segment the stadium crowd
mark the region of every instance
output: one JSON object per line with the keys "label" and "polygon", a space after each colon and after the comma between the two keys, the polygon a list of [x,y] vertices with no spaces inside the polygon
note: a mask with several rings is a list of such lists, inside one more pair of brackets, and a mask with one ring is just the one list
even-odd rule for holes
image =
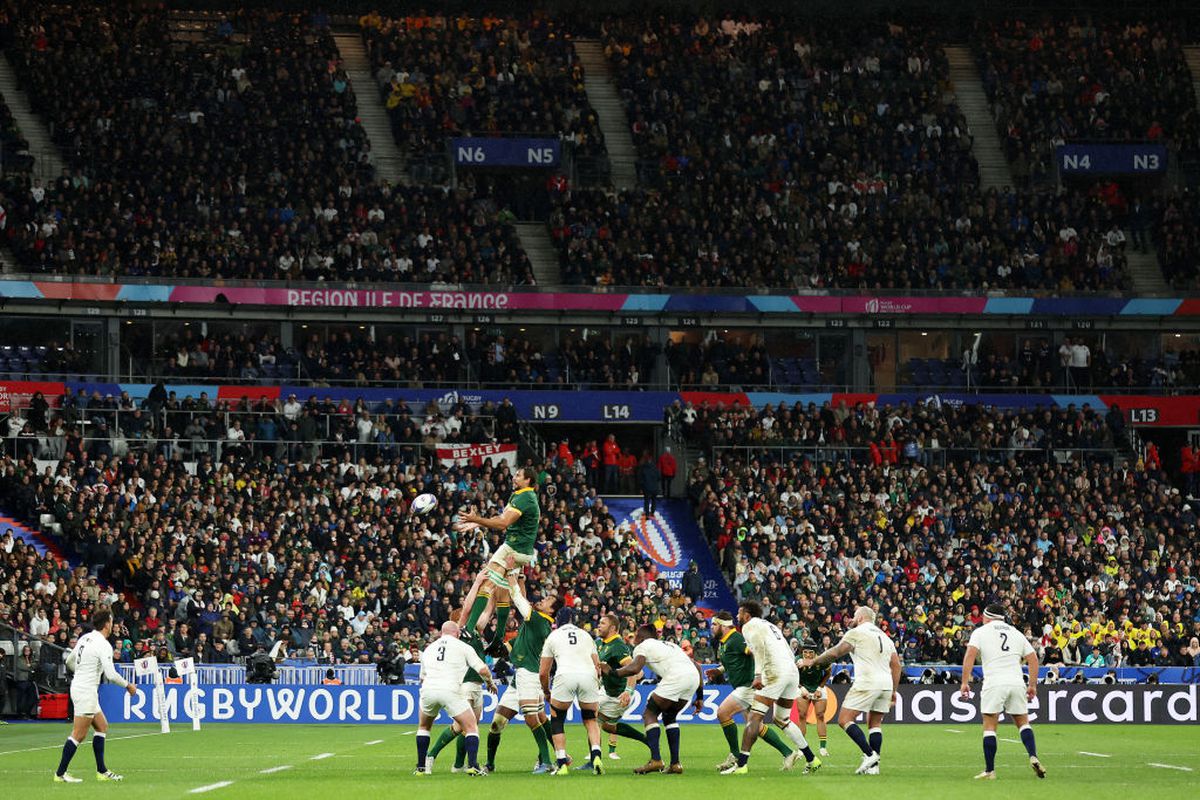
{"label": "stadium crowd", "polygon": [[1195,665],[1189,642],[1200,632],[1200,600],[1195,549],[1197,510],[1167,479],[1155,454],[1146,461],[1124,458],[1116,445],[1123,427],[1119,410],[1103,417],[1085,406],[1018,414],[926,404],[914,406],[694,408],[684,433],[710,446],[749,442],[750,450],[714,450],[689,476],[688,491],[701,524],[740,596],[760,600],[777,616],[806,628],[829,646],[847,610],[862,602],[878,606],[906,662],[959,663],[971,628],[988,602],[1006,602],[1050,665],[1137,666]]}

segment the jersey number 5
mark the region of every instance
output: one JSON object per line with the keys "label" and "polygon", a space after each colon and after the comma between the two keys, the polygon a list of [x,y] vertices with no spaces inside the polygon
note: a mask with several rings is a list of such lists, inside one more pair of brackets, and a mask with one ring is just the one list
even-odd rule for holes
{"label": "jersey number 5", "polygon": [[577,637],[575,631],[569,631],[567,635],[568,641],[571,646],[575,646],[577,643]]}

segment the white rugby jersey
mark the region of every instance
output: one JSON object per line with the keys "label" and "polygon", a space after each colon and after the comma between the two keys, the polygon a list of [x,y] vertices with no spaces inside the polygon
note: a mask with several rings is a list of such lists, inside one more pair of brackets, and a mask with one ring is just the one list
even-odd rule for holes
{"label": "white rugby jersey", "polygon": [[1033,647],[1021,632],[1004,622],[997,620],[976,627],[969,638],[968,646],[974,647],[979,651],[985,686],[1025,687],[1022,663],[1025,657],[1034,651]]}
{"label": "white rugby jersey", "polygon": [[74,673],[71,685],[72,691],[94,692],[98,690],[102,677],[123,689],[129,684],[115,669],[113,661],[113,648],[107,639],[99,631],[95,630],[82,635],[67,656],[67,665]]}
{"label": "white rugby jersey", "polygon": [[542,658],[554,658],[558,674],[568,675],[596,676],[596,667],[594,659],[598,660],[597,648],[592,637],[571,623],[558,628],[551,632],[544,643],[541,653]]}
{"label": "white rugby jersey", "polygon": [[742,633],[754,656],[757,669],[766,676],[778,676],[790,668],[795,670],[795,657],[787,640],[777,625],[760,618],[751,618],[742,628]]}
{"label": "white rugby jersey", "polygon": [[481,673],[487,666],[471,646],[452,636],[443,636],[433,642],[422,652],[420,666],[420,679],[422,688],[452,691],[459,691],[468,668]]}
{"label": "white rugby jersey", "polygon": [[640,655],[645,658],[646,664],[651,670],[665,680],[669,677],[682,677],[689,673],[695,673],[696,669],[690,657],[675,643],[667,642],[654,638],[649,638],[637,645],[632,652],[634,658]]}
{"label": "white rugby jersey", "polygon": [[873,623],[864,622],[848,630],[841,640],[854,645],[851,655],[854,668],[854,687],[872,690],[892,690],[891,656],[897,652],[891,638]]}

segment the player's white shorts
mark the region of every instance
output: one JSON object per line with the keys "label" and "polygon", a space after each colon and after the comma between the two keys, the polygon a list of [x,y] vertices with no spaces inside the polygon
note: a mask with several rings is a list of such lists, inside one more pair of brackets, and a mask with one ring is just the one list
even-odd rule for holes
{"label": "player's white shorts", "polygon": [[630,706],[621,706],[617,697],[612,697],[603,692],[600,696],[598,708],[598,715],[610,721],[616,722],[621,720],[625,712]]}
{"label": "player's white shorts", "polygon": [[420,714],[430,717],[436,718],[440,710],[444,709],[450,717],[456,717],[472,709],[461,688],[457,690],[450,690],[435,688],[427,689],[423,687],[420,692]]}
{"label": "player's white shorts", "polygon": [[77,689],[73,686],[70,690],[70,695],[73,706],[73,712],[75,716],[92,717],[101,711],[98,699],[98,690],[94,689]]}
{"label": "player's white shorts", "polygon": [[733,689],[728,696],[728,699],[732,700],[737,703],[741,711],[749,710],[756,692],[751,686],[741,686]]}
{"label": "player's white shorts", "polygon": [[507,567],[507,556],[512,555],[517,566],[524,566],[535,564],[537,560],[536,552],[531,554],[524,554],[516,551],[505,542],[495,552],[488,563],[498,566],[503,573]]}
{"label": "player's white shorts", "polygon": [[861,688],[853,684],[842,703],[843,707],[862,712],[872,711],[886,714],[891,708],[892,689]]}
{"label": "player's white shorts", "polygon": [[501,708],[507,709],[515,713],[519,713],[519,700],[518,693],[514,685],[510,684],[505,690],[499,698],[497,711]]}
{"label": "player's white shorts", "polygon": [[684,700],[691,701],[699,687],[699,675],[693,670],[682,671],[664,676],[660,683],[653,689],[653,694],[665,700],[671,700],[675,701]]}
{"label": "player's white shorts", "polygon": [[476,711],[477,715],[481,712],[483,703],[483,688],[482,684],[467,681],[462,684],[462,692],[464,697],[472,709]]}
{"label": "player's white shorts", "polygon": [[800,692],[798,671],[794,668],[790,670],[783,670],[782,674],[769,682],[765,682],[762,688],[756,691],[756,694],[776,700],[793,700],[798,697]]}
{"label": "player's white shorts", "polygon": [[827,699],[825,686],[819,686],[815,691],[810,691],[802,687],[800,691],[800,698],[814,703],[824,701]]}
{"label": "player's white shorts", "polygon": [[989,686],[985,683],[981,691],[980,709],[982,714],[994,714],[1007,713],[1011,715],[1028,715],[1028,703],[1025,686]]}
{"label": "player's white shorts", "polygon": [[598,703],[600,693],[598,683],[595,675],[571,674],[556,674],[553,680],[551,688],[551,700],[562,703],[570,703],[574,701],[581,703]]}
{"label": "player's white shorts", "polygon": [[539,674],[519,667],[515,671],[515,677],[512,685],[516,689],[519,700],[540,700],[544,697]]}

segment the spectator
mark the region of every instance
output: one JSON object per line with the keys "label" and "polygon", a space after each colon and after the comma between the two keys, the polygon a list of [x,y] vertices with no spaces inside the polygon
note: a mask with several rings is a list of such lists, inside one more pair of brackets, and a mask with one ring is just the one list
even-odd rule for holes
{"label": "spectator", "polygon": [[661,484],[660,488],[662,496],[668,500],[672,498],[672,486],[677,470],[677,462],[672,454],[670,446],[666,446],[658,459],[657,467],[661,477]]}

